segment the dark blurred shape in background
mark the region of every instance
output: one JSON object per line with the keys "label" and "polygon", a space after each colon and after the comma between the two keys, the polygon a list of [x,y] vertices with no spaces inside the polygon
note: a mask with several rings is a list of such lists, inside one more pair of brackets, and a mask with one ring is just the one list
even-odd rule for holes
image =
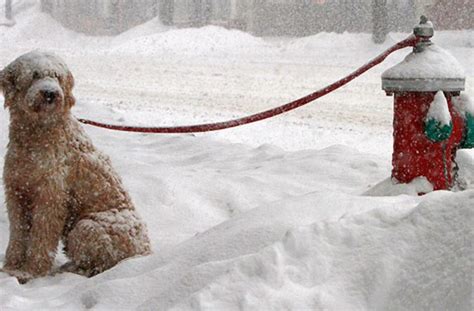
{"label": "dark blurred shape in background", "polygon": [[382,42],[387,31],[396,31],[409,32],[421,14],[429,16],[433,21],[437,29],[464,29],[473,28],[473,0],[297,0],[103,0],[99,1],[77,0],[41,0],[42,10],[51,15],[65,26],[74,30],[94,35],[114,35],[158,16],[162,24],[183,27],[197,27],[211,24],[240,29],[258,35],[303,36],[323,32],[361,32],[374,33],[374,41]]}

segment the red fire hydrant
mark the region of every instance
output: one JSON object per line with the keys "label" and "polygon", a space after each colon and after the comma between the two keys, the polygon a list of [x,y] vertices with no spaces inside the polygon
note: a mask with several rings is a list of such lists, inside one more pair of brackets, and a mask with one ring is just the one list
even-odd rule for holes
{"label": "red fire hydrant", "polygon": [[420,24],[415,27],[414,34],[421,39],[412,52],[400,63],[384,72],[382,76],[382,87],[388,95],[394,95],[394,130],[393,134],[394,142],[392,180],[398,183],[409,183],[418,177],[425,177],[433,186],[433,190],[451,189],[455,183],[456,175],[456,165],[455,161],[456,151],[460,148],[468,147],[472,148],[472,110],[463,110],[456,103],[456,98],[464,89],[465,79],[463,69],[454,57],[447,52],[432,43],[430,39],[434,34],[433,25],[423,16]]}

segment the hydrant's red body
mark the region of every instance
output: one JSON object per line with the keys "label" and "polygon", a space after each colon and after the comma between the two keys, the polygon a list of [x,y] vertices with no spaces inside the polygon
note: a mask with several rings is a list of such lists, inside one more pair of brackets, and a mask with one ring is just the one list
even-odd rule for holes
{"label": "hydrant's red body", "polygon": [[451,188],[454,182],[455,167],[455,154],[463,137],[464,121],[453,106],[451,93],[445,93],[453,124],[453,129],[451,135],[447,140],[440,142],[433,142],[425,135],[424,130],[425,125],[424,118],[427,114],[429,108],[434,99],[436,92],[401,92],[395,94],[394,119],[394,148],[392,160],[393,167],[392,176],[399,182],[404,183],[408,183],[417,177],[424,176],[432,183],[434,190],[445,189]]}
{"label": "hydrant's red body", "polygon": [[[456,172],[455,156],[465,134],[466,125],[464,118],[453,103],[453,97],[459,95],[464,88],[465,80],[463,70],[459,64],[450,54],[431,43],[430,39],[434,33],[431,23],[426,20],[422,21],[415,29],[415,36],[422,38],[411,54],[406,57],[404,61],[383,73],[382,80],[382,88],[390,95],[394,95],[394,148],[392,160],[392,178],[395,182],[404,183],[409,183],[418,177],[425,177],[432,185],[434,190],[449,189],[454,185]],[[449,120],[449,124],[444,125],[439,121],[439,128],[445,126],[449,131],[446,135],[434,138],[427,133],[427,120],[430,108],[435,104],[435,95],[442,99],[444,113],[438,113]]]}

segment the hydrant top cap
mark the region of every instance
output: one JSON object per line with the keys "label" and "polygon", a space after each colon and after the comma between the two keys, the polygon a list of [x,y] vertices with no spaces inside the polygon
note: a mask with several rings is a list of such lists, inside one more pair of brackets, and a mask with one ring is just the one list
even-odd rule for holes
{"label": "hydrant top cap", "polygon": [[421,37],[430,38],[434,36],[434,29],[433,24],[429,21],[427,17],[423,16],[421,16],[419,24],[415,26],[414,30],[414,34],[419,37]]}
{"label": "hydrant top cap", "polygon": [[464,90],[465,80],[465,74],[463,69],[459,63],[450,53],[435,45],[431,45],[426,47],[422,52],[409,54],[402,62],[387,70],[382,75],[382,88],[387,91],[424,91],[428,92],[441,90],[455,92]]}

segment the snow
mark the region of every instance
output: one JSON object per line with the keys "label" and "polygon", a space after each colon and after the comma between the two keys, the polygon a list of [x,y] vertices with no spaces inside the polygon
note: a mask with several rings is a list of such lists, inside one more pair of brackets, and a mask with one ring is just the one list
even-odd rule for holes
{"label": "snow", "polygon": [[436,45],[428,45],[423,47],[423,50],[409,54],[404,60],[395,66],[385,71],[382,75],[382,88],[389,92],[409,91],[416,92],[436,92],[440,90],[452,92],[464,91],[465,87],[465,74],[462,66],[454,56],[442,48]]}
{"label": "snow", "polygon": [[[469,219],[472,219],[472,206],[467,201],[474,199],[471,193],[445,203],[447,193],[437,193],[414,208],[407,207],[399,209],[379,207],[360,214],[345,215],[336,220],[319,221],[308,226],[303,226],[287,231],[282,238],[256,253],[241,257],[231,264],[225,263],[228,269],[200,290],[194,293],[183,303],[176,306],[176,310],[211,309],[229,310],[248,309],[256,310],[275,309],[302,310],[398,310],[408,308],[418,310],[428,309],[436,304],[439,309],[466,310],[470,309],[470,278],[464,276],[472,273],[471,250],[463,240],[455,238],[461,236],[471,236]],[[458,278],[445,280],[444,275]],[[439,296],[440,291],[446,296]]]}
{"label": "snow", "polygon": [[453,98],[453,103],[456,108],[461,114],[465,114],[467,113],[473,116],[474,116],[474,103],[469,96],[465,94],[460,94],[462,95]]}
{"label": "snow", "polygon": [[371,196],[389,196],[410,195],[415,196],[421,193],[429,193],[433,191],[433,185],[428,181],[426,177],[417,177],[408,184],[400,183],[395,179],[391,178],[385,179],[387,180],[382,181],[364,193],[364,195]]}
{"label": "snow", "polygon": [[[84,126],[95,145],[110,156],[148,227],[154,252],[151,256],[130,259],[91,279],[67,273],[53,275],[22,285],[4,273],[0,273],[0,310],[266,310],[270,309],[311,310],[391,310],[410,309],[472,310],[472,207],[474,203],[474,150],[458,150],[459,180],[468,190],[454,192],[430,191],[428,182],[421,177],[409,185],[397,184],[390,180],[392,140],[392,100],[380,88],[380,74],[401,60],[410,51],[405,49],[345,87],[311,105],[271,120],[222,132],[194,135],[150,135],[115,132]],[[188,124],[222,120],[263,110],[307,94],[340,78],[407,35],[392,33],[384,46],[372,45],[369,34],[320,34],[304,38],[256,38],[241,32],[214,27],[194,29],[176,29],[164,27],[154,20],[117,37],[89,37],[66,30],[30,5],[16,16],[16,27],[0,29],[0,68],[25,52],[38,48],[51,50],[65,59],[76,79],[74,115],[117,124],[144,125]],[[455,55],[466,74],[466,96],[473,96],[473,30],[453,32],[435,32],[436,43]],[[0,111],[0,158],[2,162],[8,140],[8,111]],[[3,263],[8,237],[7,213],[0,213],[0,267]],[[65,262],[64,256],[57,256],[55,267]],[[0,182],[0,202],[4,201],[3,186]]]}
{"label": "snow", "polygon": [[436,45],[431,45],[426,47],[424,51],[417,53],[410,53],[400,64],[389,69],[383,73],[382,77],[390,79],[401,79],[405,78],[416,79],[464,79],[465,77],[464,69],[456,58],[444,49]]}
{"label": "snow", "polygon": [[6,19],[6,18],[2,16],[1,18],[0,16],[0,26],[2,26],[11,27],[15,25],[15,21],[13,20]]}
{"label": "snow", "polygon": [[452,121],[451,119],[451,115],[449,111],[448,104],[447,100],[442,91],[438,91],[434,97],[433,102],[431,103],[426,116],[426,121],[433,119],[437,121],[442,125],[450,125]]}
{"label": "snow", "polygon": [[205,56],[213,53],[215,48],[219,46],[219,52],[224,54],[243,53],[256,49],[261,48],[264,44],[263,40],[252,36],[249,34],[235,30],[226,30],[222,28],[214,26],[207,26],[199,29],[192,28],[181,29],[144,36],[140,36],[134,39],[129,40],[124,44],[119,44],[110,50],[113,53],[119,53],[132,54],[159,55],[171,51],[179,51],[180,54],[196,56]]}

